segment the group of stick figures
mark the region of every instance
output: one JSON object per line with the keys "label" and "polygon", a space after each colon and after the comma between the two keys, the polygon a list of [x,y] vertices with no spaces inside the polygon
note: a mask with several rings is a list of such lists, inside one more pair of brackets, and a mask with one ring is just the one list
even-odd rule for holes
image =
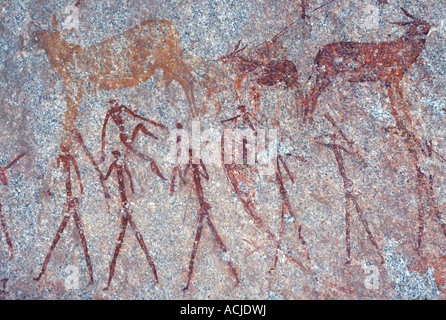
{"label": "group of stick figures", "polygon": [[[102,132],[100,158],[98,162],[86,145],[80,132],[76,129],[72,131],[75,142],[79,144],[96,171],[100,180],[105,198],[110,198],[109,190],[106,183],[114,174],[118,188],[121,210],[120,230],[110,264],[106,290],[110,288],[115,272],[117,262],[129,224],[154,276],[155,283],[159,282],[156,266],[142,235],[134,220],[128,196],[129,192],[135,192],[132,176],[127,163],[127,155],[132,154],[149,163],[151,171],[160,179],[166,180],[154,159],[136,150],[134,144],[140,132],[151,139],[158,140],[158,136],[148,129],[149,125],[168,132],[168,128],[162,124],[141,116],[115,100],[110,100],[111,107],[105,116]],[[276,246],[276,253],[271,271],[277,267],[279,252],[281,248],[286,216],[291,217],[297,232],[297,238],[304,250],[307,262],[312,263],[298,218],[291,203],[285,183],[286,179],[294,183],[294,178],[284,158],[291,157],[306,162],[304,158],[287,153],[278,155],[274,177],[281,203],[280,208],[280,225],[278,237],[274,234],[263,220],[254,199],[255,195],[242,190],[242,183],[252,184],[255,174],[252,167],[241,164],[223,164],[224,171],[231,187],[243,205],[245,211],[259,229],[265,232],[268,237]],[[332,117],[328,113],[323,116],[333,127],[334,133],[317,136],[313,142],[332,151],[343,183],[345,200],[345,236],[348,265],[351,261],[351,205],[356,211],[372,245],[376,250],[381,262],[384,263],[383,255],[362,211],[358,197],[353,191],[353,182],[348,177],[344,163],[344,153],[358,160],[363,167],[368,166],[358,151],[353,141],[349,140]],[[65,174],[65,182],[66,200],[63,219],[53,239],[39,274],[33,279],[40,280],[46,271],[52,255],[70,219],[73,218],[84,253],[90,279],[90,283],[94,283],[93,268],[83,224],[79,211],[79,199],[75,194],[72,183],[74,174],[79,186],[79,194],[83,194],[84,189],[78,164],[67,145],[62,144],[57,161],[57,167],[61,168]],[[189,263],[185,290],[189,289],[193,274],[195,261],[204,227],[208,226],[215,242],[222,252],[227,253],[228,249],[211,218],[211,206],[206,200],[203,182],[209,180],[209,175],[203,160],[198,164],[192,162],[192,150],[189,149],[189,164],[178,165],[174,168],[170,183],[170,193],[175,192],[175,180],[177,176],[184,181],[187,175],[191,176],[191,192],[194,188],[198,204],[198,224]],[[99,166],[105,162],[106,136],[107,127],[111,118],[119,131],[119,140],[124,150],[115,149],[111,151],[113,159],[107,170],[102,171]],[[239,106],[235,116],[220,123],[240,123],[257,133],[258,119],[248,111],[246,106]],[[424,211],[428,205],[437,208],[433,199],[432,176],[426,179],[422,172],[418,169],[419,193],[426,196],[427,200],[419,205]],[[14,257],[13,246],[0,202],[0,222],[10,253],[10,260]],[[6,174],[26,153],[21,153],[4,167],[0,167],[0,180],[5,187],[8,183]],[[290,253],[282,251],[284,258],[295,264],[308,274],[313,275],[311,269]],[[401,135],[413,142],[411,146],[415,150],[419,144],[418,139],[400,124]],[[237,270],[232,261],[226,261],[229,270],[238,284],[240,282]],[[126,125],[127,116],[137,120],[137,124],[128,136]],[[426,143],[423,153],[430,157],[437,151],[432,149],[432,144]],[[246,139],[243,139],[243,159],[246,159]],[[417,152],[413,150],[415,166],[419,169],[416,159]],[[423,231],[420,226],[418,248],[420,244]],[[421,211],[419,219],[422,226],[424,216]],[[183,129],[181,122],[176,124],[177,129]],[[435,213],[441,222],[441,216],[437,209]],[[442,230],[446,230],[445,225],[441,223]],[[177,136],[177,145],[181,138]]]}
{"label": "group of stick figures", "polygon": [[[149,131],[143,121],[164,130],[168,129],[164,125],[138,115],[129,108],[120,104],[115,100],[108,101],[112,105],[105,118],[102,134],[101,157],[99,162],[95,160],[92,154],[85,144],[81,135],[77,129],[73,129],[73,136],[76,142],[80,144],[97,172],[102,185],[105,198],[110,198],[108,188],[105,183],[114,173],[116,178],[122,211],[121,222],[121,228],[110,266],[110,271],[107,286],[103,290],[108,290],[114,275],[117,261],[127,228],[129,224],[153,272],[156,283],[158,278],[154,262],[150,255],[141,233],[136,225],[132,215],[133,213],[129,203],[127,185],[130,185],[130,191],[134,193],[132,176],[126,162],[126,154],[117,149],[112,151],[113,160],[105,174],[100,170],[99,165],[105,161],[105,142],[107,125],[110,117],[119,129],[119,139],[123,146],[125,153],[131,152],[149,162],[151,170],[160,178],[165,180],[153,159],[135,150],[133,144],[139,132],[155,139],[159,138]],[[49,250],[45,258],[40,272],[34,280],[39,281],[45,273],[53,252],[57,245],[70,219],[73,218],[83,249],[91,283],[94,283],[93,269],[83,224],[79,211],[79,198],[74,195],[74,189],[72,183],[74,174],[78,182],[80,195],[82,195],[84,190],[79,168],[76,159],[71,153],[70,146],[62,144],[60,148],[60,154],[57,158],[57,167],[62,169],[65,175],[66,200],[63,219],[50,246]],[[126,134],[125,121],[123,117],[123,112],[140,121],[133,130],[130,137]],[[1,224],[12,259],[14,255],[12,242],[10,238],[5,219],[2,213],[0,203],[0,214]],[[6,172],[26,154],[22,153],[4,167],[0,167],[0,178],[3,185],[7,185]]]}

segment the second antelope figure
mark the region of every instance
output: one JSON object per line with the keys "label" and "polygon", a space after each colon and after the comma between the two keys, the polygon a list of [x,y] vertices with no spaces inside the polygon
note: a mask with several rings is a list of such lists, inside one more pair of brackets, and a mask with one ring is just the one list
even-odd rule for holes
{"label": "second antelope figure", "polygon": [[[398,113],[395,105],[394,92],[404,99],[400,82],[417,58],[423,49],[431,27],[426,21],[416,18],[405,10],[401,8],[406,16],[413,21],[393,23],[400,26],[410,26],[402,37],[390,42],[370,43],[348,42],[339,42],[326,45],[319,51],[315,59],[316,69],[316,76],[315,83],[306,100],[304,112],[305,121],[312,122],[312,117],[315,111],[318,99],[323,92],[337,76],[342,75],[344,79],[353,82],[370,82],[383,81],[388,89],[392,105],[392,115],[398,119]],[[406,117],[410,124],[405,106],[403,108]]]}

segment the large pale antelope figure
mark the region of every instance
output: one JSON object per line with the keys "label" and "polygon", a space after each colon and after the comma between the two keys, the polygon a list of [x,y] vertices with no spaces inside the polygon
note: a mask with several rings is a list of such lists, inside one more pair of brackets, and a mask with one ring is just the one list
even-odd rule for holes
{"label": "large pale antelope figure", "polygon": [[34,41],[45,50],[52,68],[63,78],[63,84],[66,89],[66,97],[67,107],[64,120],[64,135],[62,139],[62,145],[71,146],[71,135],[79,105],[87,88],[92,92],[125,88],[139,85],[152,77],[156,69],[162,69],[166,80],[176,80],[184,90],[192,115],[197,115],[193,90],[193,78],[190,67],[185,63],[180,49],[178,32],[168,20],[147,20],[123,33],[112,37],[94,45],[86,47],[66,42],[61,35],[55,15],[52,19],[52,30],[34,32]]}
{"label": "large pale antelope figure", "polygon": [[[399,38],[389,42],[370,43],[348,42],[339,42],[326,45],[317,54],[315,60],[316,77],[314,85],[307,97],[303,114],[305,119],[311,123],[319,97],[335,78],[339,76],[351,82],[371,82],[382,81],[387,87],[392,104],[392,114],[395,118],[399,118],[395,94],[404,100],[403,93],[400,83],[405,74],[416,60],[425,46],[427,36],[431,28],[430,24],[423,20],[416,18],[401,7],[405,15],[413,20],[406,22],[395,22],[396,25],[408,27],[407,31]],[[406,118],[410,124],[406,107],[402,105]]]}

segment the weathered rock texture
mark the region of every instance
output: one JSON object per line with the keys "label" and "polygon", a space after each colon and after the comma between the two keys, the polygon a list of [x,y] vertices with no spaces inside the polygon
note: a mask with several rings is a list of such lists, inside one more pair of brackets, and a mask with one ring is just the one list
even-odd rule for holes
{"label": "weathered rock texture", "polygon": [[[445,297],[446,261],[446,180],[445,2],[429,0],[293,1],[210,0],[196,1],[75,1],[4,1],[0,6],[0,201],[1,205],[0,268],[0,299],[441,299]],[[278,130],[277,169],[265,176],[245,157],[241,164],[175,165],[169,156],[173,143],[169,133],[182,127],[190,134],[197,122],[203,130],[214,128],[212,147],[219,156],[223,129]]]}

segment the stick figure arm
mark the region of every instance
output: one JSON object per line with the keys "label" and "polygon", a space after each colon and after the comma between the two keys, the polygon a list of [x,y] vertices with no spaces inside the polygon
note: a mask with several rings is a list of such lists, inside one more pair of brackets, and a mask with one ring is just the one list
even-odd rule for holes
{"label": "stick figure arm", "polygon": [[141,116],[137,114],[133,111],[127,107],[126,106],[122,106],[124,111],[131,115],[132,116],[138,119],[140,119],[147,122],[159,127],[166,129],[168,128],[164,125],[155,121]]}
{"label": "stick figure arm", "polygon": [[341,145],[336,145],[336,147],[340,150],[341,150],[347,154],[355,156],[357,156],[353,151],[349,150],[343,146]]}
{"label": "stick figure arm", "polygon": [[25,154],[26,153],[22,153],[18,156],[7,165],[4,167],[0,167],[0,181],[1,181],[3,185],[7,185],[6,169],[7,170],[10,168],[22,158]]}
{"label": "stick figure arm", "polygon": [[22,153],[9,163],[4,169],[5,170],[9,169],[10,168],[22,158],[25,154],[24,152]]}
{"label": "stick figure arm", "polygon": [[248,112],[247,114],[247,118],[249,117],[253,119],[253,120],[259,124],[262,123],[254,116],[256,115],[252,115],[254,114]]}
{"label": "stick figure arm", "polygon": [[110,176],[112,172],[116,167],[117,166],[116,161],[112,163],[109,168],[107,173],[104,178],[104,181],[106,181]]}
{"label": "stick figure arm", "polygon": [[340,145],[336,145],[337,150],[345,152],[345,153],[358,159],[361,163],[363,167],[363,168],[367,168],[368,166],[364,159],[363,158],[359,153],[360,152],[356,151],[349,150],[344,147]]}
{"label": "stick figure arm", "polygon": [[70,157],[69,161],[73,164],[76,175],[79,183],[80,188],[80,192],[82,195],[83,191],[83,184],[82,182],[80,173],[79,168],[76,161],[74,157],[70,155],[69,157]]}
{"label": "stick figure arm", "polygon": [[74,136],[76,141],[81,145],[84,152],[85,153],[95,169],[98,173],[101,179],[103,179],[103,174],[94,158],[92,154],[86,145],[82,137],[82,136],[77,129],[74,129],[73,132]]}
{"label": "stick figure arm", "polygon": [[223,123],[235,120],[239,118],[241,116],[239,115],[236,116],[225,120],[222,120],[221,123]]}
{"label": "stick figure arm", "polygon": [[337,147],[337,145],[333,144],[326,143],[316,140],[315,141],[316,143],[323,146],[328,148],[333,149]]}
{"label": "stick figure arm", "polygon": [[101,143],[101,157],[100,162],[103,162],[105,159],[105,143],[106,133],[106,129],[110,115],[111,115],[111,110],[109,110],[106,115],[104,121],[102,130]]}
{"label": "stick figure arm", "polygon": [[183,172],[181,176],[181,170],[180,173],[180,178],[184,180],[184,178],[187,174],[188,173],[190,168],[190,164],[188,163],[185,167],[184,171]]}
{"label": "stick figure arm", "polygon": [[126,164],[124,164],[124,170],[125,172],[129,178],[130,187],[132,192],[133,194],[134,192],[134,186],[132,177],[130,172]]}
{"label": "stick figure arm", "polygon": [[59,168],[60,168],[61,156],[60,154],[56,159],[56,167]]}
{"label": "stick figure arm", "polygon": [[446,162],[446,160],[445,156],[442,155],[442,154],[435,150],[432,151],[434,155],[435,153],[439,159],[444,162]]}

